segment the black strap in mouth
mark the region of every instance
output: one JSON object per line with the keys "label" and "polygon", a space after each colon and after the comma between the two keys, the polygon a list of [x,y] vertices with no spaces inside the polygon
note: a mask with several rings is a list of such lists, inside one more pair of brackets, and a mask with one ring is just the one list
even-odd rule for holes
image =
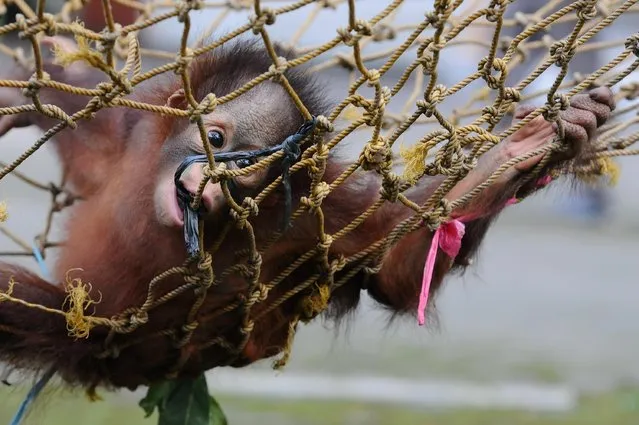
{"label": "black strap in mouth", "polygon": [[[297,160],[301,153],[299,143],[316,127],[316,118],[312,117],[309,121],[305,122],[295,133],[289,136],[281,143],[272,147],[251,151],[220,152],[213,155],[216,162],[232,162],[244,159],[253,159],[268,156],[281,150],[284,154],[281,162],[282,174],[282,184],[285,196],[284,215],[281,229],[285,230],[289,227],[292,207],[292,199],[290,176],[290,168]],[[208,163],[207,155],[193,155],[185,158],[183,162],[178,166],[174,176],[178,203],[183,212],[184,218],[184,239],[188,256],[192,257],[199,254],[199,240],[198,217],[199,211],[194,210],[191,205],[193,198],[191,193],[185,189],[180,179],[188,167],[195,163]]]}

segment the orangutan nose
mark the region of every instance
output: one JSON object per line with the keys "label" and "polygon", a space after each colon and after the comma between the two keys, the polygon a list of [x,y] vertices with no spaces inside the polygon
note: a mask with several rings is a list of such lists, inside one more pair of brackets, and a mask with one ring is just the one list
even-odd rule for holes
{"label": "orangutan nose", "polygon": [[[191,165],[182,175],[179,180],[185,189],[190,193],[192,197],[196,196],[199,190],[201,184],[204,178],[203,167],[207,164],[200,164],[196,163]],[[213,184],[208,181],[202,193],[201,204],[209,213],[215,210],[216,201],[223,199],[223,194],[219,183]]]}

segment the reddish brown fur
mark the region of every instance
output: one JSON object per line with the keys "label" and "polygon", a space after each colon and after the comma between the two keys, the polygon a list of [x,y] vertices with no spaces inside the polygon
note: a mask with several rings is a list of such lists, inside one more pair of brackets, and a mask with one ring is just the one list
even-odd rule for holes
{"label": "reddish brown fur", "polygon": [[[69,225],[67,241],[55,269],[61,279],[69,269],[83,268],[76,276],[93,285],[94,295],[100,292],[103,301],[95,306],[95,315],[108,317],[144,302],[149,281],[163,270],[182,264],[185,258],[181,231],[160,226],[154,221],[152,197],[162,144],[175,125],[176,119],[121,108],[100,111],[93,122],[82,123],[76,131],[67,130],[56,138],[60,156],[74,188],[87,200],[77,205]],[[163,378],[180,354],[167,337],[157,337],[121,350],[115,358],[98,358],[107,329],[96,327],[86,340],[69,339],[63,317],[43,313],[15,304],[4,303],[0,309],[0,326],[18,328],[17,334],[0,329],[0,359],[20,367],[32,369],[54,364],[62,376],[72,384],[87,386],[99,385],[135,387]],[[417,305],[424,259],[430,246],[431,232],[423,227],[400,240],[385,257],[379,274],[371,276],[361,273],[331,296],[330,314],[339,318],[357,305],[362,289],[395,313],[413,312]],[[249,342],[240,357],[230,359],[226,350],[216,345],[199,351],[196,347],[221,335],[237,343],[241,314],[232,311],[209,321],[203,321],[185,350],[189,356],[181,373],[193,374],[221,365],[242,366],[280,352],[286,342],[289,323],[296,310],[296,297],[256,322]],[[231,51],[219,50],[195,60],[190,75],[199,101],[210,91],[221,97],[267,69],[271,59],[248,44],[239,44]],[[380,181],[373,173],[359,173],[323,201],[328,234],[334,233],[374,203],[379,195]],[[267,282],[317,243],[316,218],[305,214],[278,243],[264,254],[260,281]],[[400,221],[412,215],[412,211],[400,203],[388,204],[344,239],[334,241],[330,256],[355,254],[385,236]],[[460,253],[451,270],[463,269],[477,250],[493,218],[498,214],[504,201],[515,193],[519,185],[517,178],[494,193],[485,196],[471,208],[482,215],[468,224]],[[0,271],[0,287],[5,288],[12,275],[17,281],[15,296],[56,309],[63,308],[65,292],[22,269],[3,264]],[[132,334],[115,336],[116,345],[169,328],[179,330],[194,299],[190,292],[150,313],[149,321]],[[210,290],[200,313],[200,319],[233,301],[239,293],[245,293],[247,283],[237,276],[232,276]],[[296,72],[288,72],[289,79],[313,114],[324,114],[328,110],[322,94],[310,78]],[[169,76],[136,90],[134,98],[161,106],[181,86],[177,76]],[[274,218],[281,215],[281,196],[278,192],[261,205],[259,216],[251,220],[259,243],[269,236]],[[245,232],[233,230],[215,257],[214,269],[217,273],[238,260],[229,254],[247,246]],[[311,262],[272,290],[267,301],[256,306],[253,314],[259,314],[269,303],[318,270]],[[68,113],[83,106],[71,97],[43,89],[43,101],[65,105]],[[450,257],[439,253],[431,291],[434,295],[451,267]],[[423,203],[442,179],[433,178],[407,192],[410,199]],[[306,171],[293,175],[294,201],[305,195],[310,183]],[[325,180],[331,183],[345,167],[336,154],[329,159]],[[293,133],[302,122],[301,116],[284,118],[277,139]],[[206,241],[212,241],[222,224],[206,223]],[[179,279],[171,279],[161,285],[165,292],[184,283]],[[64,74],[59,68],[48,66],[53,78],[64,81]],[[46,128],[52,123],[33,116],[32,122]],[[90,88],[97,80],[93,74],[83,82]],[[280,171],[274,166],[272,177]]]}

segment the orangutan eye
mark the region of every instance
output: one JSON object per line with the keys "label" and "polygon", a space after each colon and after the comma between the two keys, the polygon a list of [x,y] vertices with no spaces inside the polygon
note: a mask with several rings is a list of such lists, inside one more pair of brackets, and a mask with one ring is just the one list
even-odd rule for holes
{"label": "orangutan eye", "polygon": [[245,159],[240,159],[236,161],[235,161],[237,166],[240,168],[245,168],[250,166],[257,162],[255,159],[243,158]]}
{"label": "orangutan eye", "polygon": [[221,148],[224,144],[224,138],[223,134],[219,131],[215,130],[212,130],[207,133],[208,140],[211,145],[216,148]]}

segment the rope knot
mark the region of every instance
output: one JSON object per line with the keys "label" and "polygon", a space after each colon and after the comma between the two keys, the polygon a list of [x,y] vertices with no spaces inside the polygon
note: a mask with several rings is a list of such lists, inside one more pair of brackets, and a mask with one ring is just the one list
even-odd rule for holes
{"label": "rope knot", "polygon": [[384,23],[379,23],[373,30],[373,40],[378,42],[395,39],[397,34],[393,27],[389,25]]}
{"label": "rope knot", "polygon": [[[254,290],[250,293],[246,303],[248,307],[252,306],[259,301],[260,302],[264,301],[268,298],[269,290],[267,286],[262,283],[258,283]],[[255,276],[250,276],[253,277]]]}
{"label": "rope knot", "polygon": [[499,110],[495,107],[491,106],[487,106],[482,109],[482,116],[490,125],[494,125],[498,124],[499,120]]}
{"label": "rope knot", "polygon": [[111,92],[113,88],[113,84],[109,82],[102,82],[97,84],[95,88],[100,92],[99,96],[102,100],[103,99]]}
{"label": "rope knot", "polygon": [[249,259],[247,261],[247,265],[252,268],[254,269],[258,269],[258,271],[261,267],[262,261],[262,257],[259,253],[255,252],[253,256],[252,254]]}
{"label": "rope knot", "polygon": [[416,106],[421,109],[426,117],[431,117],[435,110],[437,105],[445,98],[445,94],[447,90],[444,85],[438,84],[433,89],[430,93],[429,92],[424,100],[420,100],[416,102]]}
{"label": "rope knot", "polygon": [[576,12],[578,18],[583,21],[587,21],[593,19],[597,16],[596,1],[591,1],[583,4]]}
{"label": "rope knot", "polygon": [[[507,71],[507,63],[503,59],[499,58],[494,58],[491,65],[489,62],[489,57],[484,57],[478,64],[478,71],[482,71],[482,77],[486,82],[488,86],[492,89],[497,89],[501,87],[506,77]],[[491,68],[498,72],[497,76],[492,75]]]}
{"label": "rope knot", "polygon": [[21,39],[27,38],[29,35],[27,32],[28,28],[29,28],[27,24],[26,17],[21,13],[17,13],[15,16],[15,22],[20,30],[19,37]]}
{"label": "rope knot", "polygon": [[370,86],[374,86],[378,84],[381,76],[380,72],[376,69],[369,69],[367,74],[368,84]]}
{"label": "rope knot", "polygon": [[272,9],[268,8],[262,8],[260,16],[253,16],[250,18],[250,22],[253,28],[252,30],[255,35],[259,34],[263,30],[265,25],[271,25],[275,23],[277,14]]}
{"label": "rope knot", "polygon": [[258,290],[256,291],[258,296],[257,299],[261,302],[265,301],[268,297],[269,293],[269,288],[265,285],[261,283],[258,286]]}
{"label": "rope knot", "polygon": [[434,231],[439,227],[442,222],[442,220],[441,216],[432,211],[422,214],[422,219],[423,223],[429,230]]}
{"label": "rope knot", "polygon": [[248,210],[250,215],[253,216],[257,216],[259,212],[259,207],[255,199],[249,197],[245,197],[243,201],[242,206],[244,209]]}
{"label": "rope knot", "polygon": [[175,59],[175,63],[178,65],[174,71],[174,73],[178,75],[180,74],[189,67],[194,58],[193,50],[189,48],[185,48],[184,56],[180,52]]}
{"label": "rope knot", "polygon": [[274,82],[281,81],[282,76],[288,68],[288,61],[282,57],[277,57],[276,62],[269,67],[269,72],[275,74],[271,77]]}
{"label": "rope knot", "polygon": [[113,78],[115,82],[119,87],[121,91],[127,94],[131,94],[133,90],[133,87],[130,81],[128,80],[126,71],[121,73],[117,73],[113,75]]}
{"label": "rope knot", "polygon": [[312,156],[312,160],[308,166],[308,175],[311,177],[317,176],[318,179],[321,179],[325,171],[326,165],[326,161],[329,154],[329,149],[323,144],[319,144],[321,145],[317,145],[317,150]]}
{"label": "rope knot", "polygon": [[217,164],[214,170],[211,170],[209,164],[205,164],[202,169],[202,172],[204,176],[209,178],[212,184],[216,184],[220,182],[225,179],[226,175],[227,167],[226,163],[221,163]]}
{"label": "rope knot", "polygon": [[504,99],[510,102],[514,102],[516,103],[520,102],[521,98],[521,94],[520,91],[513,87],[507,87],[505,88],[504,89]]}
{"label": "rope knot", "polygon": [[44,31],[46,35],[51,37],[55,35],[56,35],[57,31],[56,20],[55,16],[49,13],[43,13],[41,23],[45,25],[44,26],[43,31]]}
{"label": "rope knot", "polygon": [[433,11],[430,11],[425,13],[426,22],[433,27],[439,27],[441,24],[442,20],[441,16],[437,13]]}
{"label": "rope knot", "polygon": [[122,34],[122,26],[116,22],[115,27],[113,32],[111,32],[106,29],[101,32],[101,40],[98,46],[97,45],[97,50],[102,53],[105,53],[107,49],[114,48],[115,44]]}
{"label": "rope knot", "polygon": [[227,5],[230,9],[237,10],[250,9],[252,5],[252,0],[228,0]]}
{"label": "rope knot", "polygon": [[339,256],[331,261],[330,265],[330,269],[333,274],[342,270],[347,264],[347,262],[345,256],[341,255],[339,255]]}
{"label": "rope knot", "polygon": [[28,81],[28,87],[24,88],[22,91],[23,96],[27,97],[32,99],[37,96],[38,92],[43,86],[43,82],[50,80],[50,76],[46,73],[42,73],[44,74],[40,80],[35,74],[30,77]]}
{"label": "rope knot", "polygon": [[368,21],[361,19],[357,19],[359,20],[356,20],[354,29],[357,33],[362,35],[365,36],[371,36],[373,33],[373,29],[371,25]]}
{"label": "rope knot", "polygon": [[370,140],[366,145],[363,152],[360,156],[360,160],[362,164],[362,168],[365,170],[375,170],[380,171],[383,167],[381,166],[390,160],[391,154],[388,144],[388,142],[386,138],[380,135],[375,139]]}
{"label": "rope knot", "polygon": [[556,93],[548,102],[549,110],[543,112],[544,118],[548,121],[556,121],[558,118],[559,112],[566,110],[570,106],[570,102],[569,98],[564,94],[560,94]]}
{"label": "rope knot", "polygon": [[52,36],[56,34],[56,21],[53,15],[48,13],[44,13],[41,20],[37,21],[34,19],[27,19],[21,12],[15,15],[15,21],[20,30],[19,37],[21,39],[32,37],[43,30],[48,36]]}
{"label": "rope knot", "polygon": [[620,88],[620,91],[623,95],[626,100],[635,100],[638,96],[639,98],[639,82],[634,82],[625,85]]}
{"label": "rope knot", "polygon": [[391,202],[396,202],[400,192],[400,186],[401,180],[399,176],[395,173],[389,172],[384,177],[382,184],[382,188],[380,194],[383,199],[386,199]]}
{"label": "rope knot", "polygon": [[500,13],[499,6],[503,7],[502,3],[503,1],[504,0],[499,0],[495,1],[493,0],[490,5],[486,8],[485,13],[486,20],[489,22],[494,23],[498,21],[500,17]]}
{"label": "rope knot", "polygon": [[363,272],[369,275],[373,275],[377,274],[381,271],[382,265],[383,264],[377,264],[377,265],[373,267],[367,266],[368,267],[363,267],[362,270]]}
{"label": "rope knot", "polygon": [[422,70],[424,75],[431,75],[434,62],[434,61],[431,55],[427,54],[424,54],[418,58],[418,63],[422,66]]}
{"label": "rope knot", "polygon": [[460,164],[462,169],[464,170],[466,174],[476,168],[478,162],[477,158],[470,157],[466,157]]}
{"label": "rope knot", "polygon": [[625,48],[630,51],[636,56],[639,57],[639,33],[637,33],[632,35],[626,40],[625,44]]}
{"label": "rope knot", "polygon": [[243,325],[241,330],[242,334],[247,335],[251,333],[253,331],[254,327],[254,323],[252,320],[248,319],[247,319]]}
{"label": "rope knot", "polygon": [[450,202],[443,198],[439,200],[439,205],[432,210],[426,213],[422,216],[424,223],[431,231],[435,231],[446,219],[450,214],[452,212],[452,208]]}
{"label": "rope knot", "polygon": [[[354,28],[338,28],[337,31],[341,38],[344,43],[348,46],[354,46],[359,40],[365,36],[372,36],[372,29],[371,24],[364,20],[356,20]],[[355,34],[352,34],[354,30]]]}
{"label": "rope knot", "polygon": [[555,65],[562,67],[567,66],[575,53],[575,47],[568,44],[566,40],[561,40],[554,42],[550,48],[550,54],[555,60]]}
{"label": "rope knot", "polygon": [[187,16],[191,10],[198,10],[202,7],[201,0],[182,0],[177,7],[178,15],[177,14],[178,22],[183,23],[186,19]]}
{"label": "rope knot", "polygon": [[199,286],[195,288],[194,293],[197,296],[201,296],[205,295],[208,288],[210,288],[214,281],[214,274],[212,264],[212,256],[207,252],[201,252],[199,261],[197,265],[197,279],[192,283],[196,283]]}
{"label": "rope knot", "polygon": [[197,328],[199,326],[199,322],[197,321],[193,321],[189,323],[183,325],[181,329],[186,334],[190,334],[194,332]]}
{"label": "rope knot", "polygon": [[309,321],[311,320],[328,307],[328,302],[330,298],[330,289],[328,285],[321,285],[311,295],[303,299],[300,304],[301,315],[302,315],[304,321]]}
{"label": "rope knot", "polygon": [[230,211],[230,215],[237,221],[237,227],[242,230],[246,225],[249,216],[255,216],[259,213],[259,208],[257,202],[253,198],[245,197],[239,210],[233,209]]}
{"label": "rope knot", "polygon": [[344,44],[351,47],[355,44],[354,39],[355,37],[348,28],[339,28],[338,27],[337,32],[340,36]]}
{"label": "rope knot", "polygon": [[332,123],[326,116],[322,115],[318,115],[316,118],[316,127],[321,131],[329,132],[330,133],[334,131],[334,127]]}
{"label": "rope knot", "polygon": [[195,123],[200,120],[202,115],[207,115],[213,112],[217,106],[218,102],[217,98],[214,93],[209,93],[198,105],[189,112],[189,118],[190,122]]}
{"label": "rope knot", "polygon": [[132,314],[131,315],[129,319],[130,324],[137,328],[138,326],[146,324],[148,321],[148,314],[147,312],[142,310],[138,310]]}
{"label": "rope knot", "polygon": [[330,186],[327,182],[321,181],[316,185],[312,188],[310,197],[301,197],[300,202],[310,210],[315,211],[319,209],[321,205],[323,200],[330,192]]}
{"label": "rope knot", "polygon": [[203,252],[201,255],[197,264],[197,267],[200,272],[209,272],[212,266],[212,256],[207,252]]}
{"label": "rope knot", "polygon": [[331,235],[327,234],[325,234],[324,236],[323,234],[323,239],[318,243],[318,247],[321,251],[326,252],[328,251],[333,242],[333,239]]}

